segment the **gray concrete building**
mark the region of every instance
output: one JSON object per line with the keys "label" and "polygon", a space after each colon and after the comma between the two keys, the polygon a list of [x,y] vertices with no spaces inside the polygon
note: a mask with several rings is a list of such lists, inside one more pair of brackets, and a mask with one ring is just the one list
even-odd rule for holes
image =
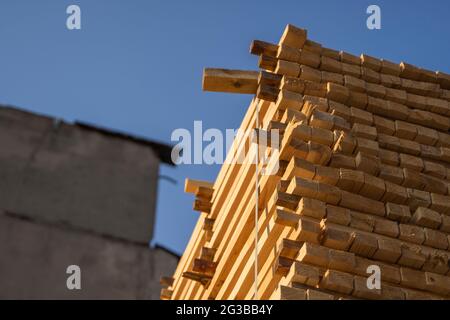
{"label": "gray concrete building", "polygon": [[[153,236],[159,171],[160,164],[171,165],[170,146],[81,123],[70,123],[10,107],[0,106],[0,299],[158,299],[160,290],[159,279],[162,275],[171,274],[176,266],[179,257],[160,247],[149,248],[149,243]],[[69,276],[65,271],[69,265],[78,265],[81,271],[81,290],[69,290],[65,282]]]}

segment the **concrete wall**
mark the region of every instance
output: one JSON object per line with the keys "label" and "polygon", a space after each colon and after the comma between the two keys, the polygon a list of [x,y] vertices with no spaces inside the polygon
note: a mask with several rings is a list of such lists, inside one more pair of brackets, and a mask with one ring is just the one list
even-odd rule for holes
{"label": "concrete wall", "polygon": [[[159,279],[162,275],[169,275],[175,270],[178,258],[161,249],[150,249],[144,245],[140,245],[121,240],[112,239],[58,225],[25,220],[15,216],[6,215],[0,211],[0,299],[159,299],[160,286]],[[81,290],[68,290],[66,284],[67,277],[66,268],[70,265],[78,265],[81,269]]]}
{"label": "concrete wall", "polygon": [[87,230],[145,244],[151,239],[155,212],[159,160],[152,148],[122,138],[110,136],[101,133],[65,123],[58,123],[52,118],[40,116],[15,109],[0,107],[0,208],[41,220],[65,224]]}

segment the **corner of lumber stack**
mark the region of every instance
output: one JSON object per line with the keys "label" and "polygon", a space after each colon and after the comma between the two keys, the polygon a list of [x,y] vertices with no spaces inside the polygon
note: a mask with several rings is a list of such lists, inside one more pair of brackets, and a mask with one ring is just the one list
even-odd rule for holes
{"label": "corner of lumber stack", "polygon": [[[430,71],[405,62],[396,63],[365,54],[357,55],[328,48],[308,38],[306,30],[288,24],[278,44],[254,39],[249,52],[257,56],[259,71],[228,70],[205,68],[203,78],[203,90],[254,95],[240,127],[243,131],[255,128],[257,109],[261,118],[259,130],[278,129],[280,133],[279,158],[280,168],[275,175],[259,176],[258,257],[258,279],[254,278],[255,190],[255,163],[223,165],[214,183],[191,180],[186,181],[186,192],[195,194],[194,209],[199,211],[199,218],[188,245],[173,276],[162,279],[161,299],[253,299],[256,280],[259,299],[306,300],[368,299],[412,300],[417,299],[450,299],[450,75],[441,71]],[[381,272],[381,288],[369,289],[367,283],[371,267],[377,266]],[[248,134],[235,138],[231,151],[248,145]]]}

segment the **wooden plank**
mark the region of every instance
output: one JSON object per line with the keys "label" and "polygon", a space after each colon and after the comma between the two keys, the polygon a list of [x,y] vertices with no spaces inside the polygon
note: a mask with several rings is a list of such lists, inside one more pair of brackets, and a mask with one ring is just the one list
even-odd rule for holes
{"label": "wooden plank", "polygon": [[327,266],[329,262],[329,249],[325,247],[316,244],[305,242],[300,251],[297,260],[305,263],[322,266]]}
{"label": "wooden plank", "polygon": [[418,172],[422,172],[424,167],[424,164],[422,159],[417,157],[402,153],[401,153],[399,157],[400,165],[403,168],[405,168],[413,170]]}
{"label": "wooden plank", "polygon": [[[373,117],[373,121],[378,133],[387,134],[387,135],[391,135],[395,133],[395,122],[386,118],[375,115]],[[369,105],[370,103],[370,98],[369,100]]]}
{"label": "wooden plank", "polygon": [[283,60],[278,60],[276,65],[275,72],[276,73],[281,75],[294,77],[298,77],[301,71],[301,68],[299,64],[295,62]]}
{"label": "wooden plank", "polygon": [[322,46],[320,43],[307,39],[305,42],[304,48],[303,49],[317,54],[322,55]]}
{"label": "wooden plank", "polygon": [[412,217],[411,222],[420,226],[436,229],[440,226],[442,221],[441,216],[439,213],[430,209],[422,207],[418,207],[416,211],[414,213]]}
{"label": "wooden plank", "polygon": [[396,263],[400,257],[401,255],[401,247],[399,243],[395,241],[387,239],[378,239],[378,247],[372,258],[376,260],[379,260],[390,263]]}
{"label": "wooden plank", "polygon": [[199,187],[204,187],[210,189],[214,188],[213,187],[213,183],[205,181],[189,179],[185,179],[185,183],[184,192],[188,193],[192,193],[194,194],[198,191]]}
{"label": "wooden plank", "polygon": [[277,59],[282,60],[284,60],[298,63],[300,59],[301,53],[298,49],[287,45],[281,44],[278,48],[277,55]]}
{"label": "wooden plank", "polygon": [[223,92],[245,94],[255,94],[257,90],[259,73],[255,71],[236,70],[212,68],[204,68],[202,87],[204,91]]}
{"label": "wooden plank", "polygon": [[262,85],[259,85],[256,91],[256,95],[258,99],[264,100],[272,102],[278,101],[277,100],[280,90],[279,92],[279,89],[273,86],[264,84],[260,84]]}
{"label": "wooden plank", "polygon": [[342,73],[342,66],[341,62],[331,58],[324,56],[322,56],[321,59],[320,70],[331,72],[340,73]]}
{"label": "wooden plank", "polygon": [[296,48],[300,49],[303,48],[307,38],[307,31],[304,29],[302,29],[290,24],[289,23],[286,27],[280,40],[280,44],[282,44]]}
{"label": "wooden plank", "polygon": [[411,213],[409,208],[408,206],[396,204],[388,202],[387,204],[386,202],[386,216],[388,219],[400,222],[406,222],[410,221],[411,217]]}
{"label": "wooden plank", "polygon": [[171,287],[173,284],[175,279],[172,277],[170,277],[164,276],[160,278],[160,285],[165,288]]}
{"label": "wooden plank", "polygon": [[316,290],[312,289],[308,289],[307,292],[307,300],[333,300],[335,299],[334,295]]}
{"label": "wooden plank", "polygon": [[370,96],[372,97],[381,98],[381,99],[386,97],[386,89],[383,85],[366,82],[366,93]]}
{"label": "wooden plank", "polygon": [[194,202],[193,206],[193,210],[201,212],[210,213],[212,205],[210,202],[199,199],[196,199]]}
{"label": "wooden plank", "polygon": [[323,47],[322,50],[321,54],[324,56],[326,56],[335,60],[341,61],[340,60],[340,52],[338,50],[330,49],[332,48],[327,48]]}
{"label": "wooden plank", "polygon": [[331,72],[325,71],[321,71],[321,82],[324,83],[333,83],[342,86],[344,85],[344,77],[342,74]]}
{"label": "wooden plank", "polygon": [[369,68],[361,66],[361,73],[362,79],[363,79],[368,82],[376,83],[380,83],[380,74],[377,72]]}
{"label": "wooden plank", "polygon": [[351,134],[347,133],[343,131],[333,131],[335,132],[337,137],[334,145],[333,152],[337,153],[352,154],[356,147],[356,141]]}
{"label": "wooden plank", "polygon": [[250,53],[256,55],[266,55],[274,57],[276,57],[278,46],[274,44],[265,41],[257,40],[253,40],[250,46]]}
{"label": "wooden plank", "polygon": [[201,250],[201,254],[200,258],[201,260],[212,261],[210,262],[214,261],[214,257],[217,250],[215,248],[203,247]]}
{"label": "wooden plank", "polygon": [[337,185],[340,189],[345,190],[351,192],[357,193],[360,191],[364,184],[364,173],[359,171],[341,168],[339,171],[339,179],[337,183]]}
{"label": "wooden plank", "polygon": [[296,288],[280,285],[278,289],[274,293],[271,297],[270,300],[306,300],[306,290],[304,289]]}
{"label": "wooden plank", "polygon": [[217,266],[217,263],[214,262],[209,260],[201,259],[195,259],[194,262],[193,271],[196,272],[208,275],[213,275]]}
{"label": "wooden plank", "polygon": [[394,76],[400,76],[401,72],[401,70],[400,65],[384,59],[381,59],[381,67],[380,72]]}
{"label": "wooden plank", "polygon": [[352,129],[352,133],[354,136],[371,140],[376,140],[377,136],[377,131],[376,127],[366,125],[359,123],[354,123]]}
{"label": "wooden plank", "polygon": [[371,126],[373,123],[373,117],[372,113],[354,107],[350,107],[351,121]]}
{"label": "wooden plank", "polygon": [[294,284],[297,283],[304,284],[310,286],[315,286],[319,284],[320,280],[320,273],[318,268],[301,262],[296,261],[293,264],[288,275],[287,274],[286,279],[290,279],[290,282]]}
{"label": "wooden plank", "polygon": [[299,203],[296,211],[298,214],[308,216],[313,218],[320,219],[324,218],[326,214],[326,204],[322,201],[321,201],[314,199],[303,197],[302,198]]}
{"label": "wooden plank", "polygon": [[447,234],[444,233],[439,231],[427,228],[424,228],[425,240],[423,244],[431,247],[440,249],[447,250],[447,249],[449,245],[448,241]]}
{"label": "wooden plank", "polygon": [[305,65],[314,68],[318,68],[321,62],[321,58],[320,54],[313,52],[309,50],[303,49],[302,51],[301,49],[301,54],[299,62],[301,65]]}
{"label": "wooden plank", "polygon": [[354,232],[352,235],[353,239],[352,243],[348,251],[355,253],[357,255],[369,258],[373,256],[378,249],[377,238],[371,235],[358,232]]}
{"label": "wooden plank", "polygon": [[419,80],[421,77],[421,72],[419,68],[413,65],[409,64],[405,62],[401,62],[400,65],[400,76],[407,79],[415,80]]}
{"label": "wooden plank", "polygon": [[345,225],[346,226],[350,224],[352,219],[351,215],[349,210],[345,208],[329,205],[327,205],[326,212],[327,213],[326,217],[328,222],[341,225]]}
{"label": "wooden plank", "polygon": [[281,86],[280,85],[282,80],[282,76],[279,75],[274,73],[263,71],[262,70],[259,74],[258,79],[258,84],[261,85],[267,85],[277,87]]}
{"label": "wooden plank", "polygon": [[397,120],[393,123],[395,123],[395,135],[400,138],[411,140],[415,139],[417,135],[417,126],[414,125],[403,121]]}
{"label": "wooden plank", "polygon": [[364,214],[359,212],[353,211],[350,210],[350,214],[351,220],[349,226],[356,229],[365,231],[369,232],[373,232],[375,226],[376,220],[372,215]]}
{"label": "wooden plank", "polygon": [[440,213],[443,213],[447,215],[450,215],[450,197],[434,193],[430,193],[431,203],[432,204],[428,207],[431,209],[436,211]]}
{"label": "wooden plank", "polygon": [[326,220],[321,221],[321,235],[320,242],[326,246],[326,247],[338,250],[348,250],[352,244],[354,240],[354,235],[345,229],[340,227],[340,226],[328,224]]}
{"label": "wooden plank", "polygon": [[329,262],[328,267],[335,270],[353,273],[356,264],[355,257],[354,253],[339,250],[331,249],[329,251]]}
{"label": "wooden plank", "polygon": [[382,62],[381,60],[374,57],[370,56],[366,54],[361,54],[360,58],[362,67],[365,67],[369,68],[377,72],[380,72],[382,67]]}
{"label": "wooden plank", "polygon": [[450,216],[446,215],[442,215],[442,223],[439,229],[444,232],[449,233],[450,233]]}
{"label": "wooden plank", "polygon": [[344,82],[346,88],[347,86],[348,90],[350,90],[363,93],[365,92],[365,81],[352,76],[346,75],[344,77]]}
{"label": "wooden plank", "polygon": [[385,219],[376,219],[375,222],[374,230],[376,233],[388,236],[388,237],[397,238],[399,234],[399,228],[397,222]]}
{"label": "wooden plank", "polygon": [[386,191],[381,201],[386,202],[392,202],[398,204],[406,204],[408,197],[407,189],[403,187],[385,180],[385,183]]}
{"label": "wooden plank", "polygon": [[200,282],[203,285],[207,285],[211,279],[212,277],[211,275],[201,274],[203,273],[187,272],[183,272],[182,276],[185,278],[190,279],[194,281]]}
{"label": "wooden plank", "polygon": [[427,289],[436,293],[442,294],[447,296],[450,295],[450,277],[432,273],[428,272],[425,272],[425,282]]}
{"label": "wooden plank", "polygon": [[200,231],[202,229],[204,222],[204,216],[200,216],[193,232],[187,246],[186,251],[183,255],[180,260],[173,276],[175,280],[173,285],[174,291],[173,295],[174,299],[180,299],[181,293],[187,282],[185,278],[182,277],[183,272],[188,268],[188,266],[195,255],[198,254],[198,249],[199,245],[203,245],[205,240]]}
{"label": "wooden plank", "polygon": [[164,288],[162,290],[161,288],[160,299],[163,300],[170,300],[172,298],[173,292],[174,291]]}
{"label": "wooden plank", "polygon": [[274,57],[264,54],[263,54],[259,56],[258,67],[264,70],[275,71],[277,63],[278,60]]}
{"label": "wooden plank", "polygon": [[378,176],[380,174],[380,170],[382,166],[381,162],[379,158],[372,155],[366,154],[362,152],[358,152],[356,155],[355,160],[356,168],[360,171],[370,174],[374,176]]}
{"label": "wooden plank", "polygon": [[316,165],[315,168],[315,173],[313,179],[319,182],[321,182],[330,185],[337,185],[340,176],[339,169],[331,167]]}
{"label": "wooden plank", "polygon": [[401,279],[401,284],[411,288],[423,290],[426,290],[427,286],[426,283],[425,272],[421,271],[419,271],[401,267],[400,269]]}
{"label": "wooden plank", "polygon": [[325,273],[320,283],[320,288],[324,288],[333,291],[345,294],[350,294],[353,290],[353,283],[354,279],[353,276],[347,273],[329,269]]}
{"label": "wooden plank", "polygon": [[290,239],[284,238],[281,243],[279,247],[279,256],[282,257],[290,259],[295,260],[304,242],[292,240]]}
{"label": "wooden plank", "polygon": [[405,224],[400,223],[402,224],[399,224],[399,239],[404,240],[408,242],[419,244],[423,243],[425,239],[424,231],[422,227],[417,226],[413,225]]}
{"label": "wooden plank", "polygon": [[360,66],[360,57],[346,52],[344,51],[340,51],[340,61],[346,63]]}
{"label": "wooden plank", "polygon": [[367,268],[371,265],[377,264],[380,268],[381,274],[381,280],[384,281],[395,284],[399,284],[401,282],[400,271],[399,266],[390,264],[384,263],[380,261],[372,260],[356,256],[355,257],[355,264],[354,273],[357,275],[362,276],[367,278]]}
{"label": "wooden plank", "polygon": [[363,185],[360,189],[358,193],[364,196],[375,200],[379,200],[382,198],[386,191],[385,181],[382,179],[373,176],[368,174],[363,174]]}
{"label": "wooden plank", "polygon": [[421,251],[420,247],[409,245],[403,244],[402,247],[402,254],[398,261],[397,262],[399,265],[408,267],[416,269],[420,269],[425,264],[426,258],[421,252]]}
{"label": "wooden plank", "polygon": [[355,276],[354,279],[354,288],[353,295],[358,298],[374,300],[380,299],[381,297],[381,289],[369,289],[367,285],[367,278],[365,277]]}

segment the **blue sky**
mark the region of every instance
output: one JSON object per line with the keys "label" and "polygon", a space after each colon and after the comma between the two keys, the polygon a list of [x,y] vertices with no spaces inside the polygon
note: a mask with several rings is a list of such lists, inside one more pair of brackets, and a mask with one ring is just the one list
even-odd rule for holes
{"label": "blue sky", "polygon": [[[325,46],[357,54],[364,53],[397,62],[404,61],[435,70],[450,72],[448,58],[450,54],[450,2],[446,0],[412,1],[399,0],[393,1],[338,0],[322,1],[249,1],[229,0],[225,1],[83,0],[1,0],[0,5],[0,103],[14,105],[33,111],[63,118],[70,121],[80,120],[169,143],[172,131],[177,128],[193,129],[194,120],[203,120],[203,128],[237,128],[252,97],[201,91],[201,76],[203,67],[257,69],[257,58],[248,53],[249,43],[255,39],[277,42],[287,22],[308,29],[309,37]],[[193,196],[183,193],[184,178],[188,177],[214,181],[220,166],[185,166],[174,168],[163,166],[160,173],[178,180],[177,186],[161,179],[159,190],[155,241],[179,253],[184,250],[198,216],[192,209]],[[70,31],[66,28],[66,7],[72,4],[80,5],[82,13],[82,30]],[[382,15],[382,30],[371,31],[366,28],[366,8],[371,4],[380,5]]]}

